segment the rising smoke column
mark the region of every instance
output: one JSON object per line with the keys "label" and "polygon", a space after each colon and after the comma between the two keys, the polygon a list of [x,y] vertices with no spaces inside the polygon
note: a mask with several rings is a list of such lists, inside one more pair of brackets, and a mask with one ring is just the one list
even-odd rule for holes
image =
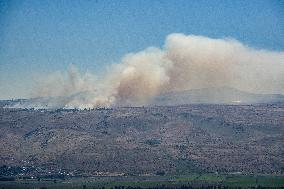
{"label": "rising smoke column", "polygon": [[113,65],[105,75],[99,78],[90,73],[80,74],[78,70],[72,65],[66,73],[56,73],[37,84],[33,93],[33,97],[41,97],[60,96],[62,100],[53,101],[53,107],[74,108],[90,108],[104,106],[108,107],[113,106],[132,106],[147,105],[155,96],[166,92],[177,91],[200,88],[221,87],[225,86],[255,93],[284,93],[284,52],[273,52],[265,50],[257,50],[246,46],[234,39],[214,39],[202,36],[178,34],[170,34],[166,39],[165,44],[163,49],[152,47],[140,52],[128,54],[123,57],[120,63]]}

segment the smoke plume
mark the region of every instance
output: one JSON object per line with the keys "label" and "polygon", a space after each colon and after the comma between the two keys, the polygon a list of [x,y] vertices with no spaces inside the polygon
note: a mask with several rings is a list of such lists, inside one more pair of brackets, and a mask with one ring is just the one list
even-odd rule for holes
{"label": "smoke plume", "polygon": [[265,50],[257,50],[246,46],[234,39],[214,39],[201,36],[178,34],[170,34],[166,39],[163,49],[152,47],[140,52],[128,54],[124,56],[119,64],[113,65],[105,75],[100,77],[96,77],[92,74],[88,73],[82,74],[72,65],[66,73],[55,73],[36,84],[36,88],[33,92],[33,97],[60,97],[55,101],[47,100],[45,106],[49,107],[76,108],[86,108],[118,106],[133,106],[146,105],[156,96],[160,94],[172,91],[179,91],[192,89],[216,87],[231,87],[255,93],[284,93],[284,52],[273,52]]}

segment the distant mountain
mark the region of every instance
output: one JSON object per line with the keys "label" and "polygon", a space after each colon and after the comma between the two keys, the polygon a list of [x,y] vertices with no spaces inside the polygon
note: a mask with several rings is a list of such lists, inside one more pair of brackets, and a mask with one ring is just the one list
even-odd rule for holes
{"label": "distant mountain", "polygon": [[[284,103],[284,95],[278,94],[255,94],[238,90],[233,88],[225,87],[220,88],[208,88],[189,90],[183,91],[179,91],[164,93],[155,97],[152,101],[147,104],[151,105],[166,106],[170,106],[188,104],[247,104],[270,103]],[[70,96],[64,97],[43,97],[27,99],[5,100],[0,100],[0,107],[21,108],[49,109],[56,109],[66,107],[66,104],[71,101],[75,98],[82,98],[86,97],[87,93],[77,93]]]}
{"label": "distant mountain", "polygon": [[225,87],[220,88],[207,88],[190,90],[174,92],[165,93],[155,97],[151,104],[156,105],[172,105],[193,104],[248,104],[265,103],[269,103],[284,102],[284,95],[278,94],[255,94],[238,90],[233,88]]}
{"label": "distant mountain", "polygon": [[45,109],[55,109],[59,107],[60,107],[60,103],[61,103],[68,99],[69,98],[59,97],[40,97],[38,98],[24,99],[6,100],[2,100],[0,103],[0,107],[19,108],[28,108]]}
{"label": "distant mountain", "polygon": [[85,97],[83,96],[87,94],[81,93],[77,93],[72,95],[64,97],[62,96],[45,97],[41,97],[26,99],[6,100],[4,100],[0,101],[0,107],[19,108],[26,108],[45,109],[56,109],[65,107],[66,104],[74,99],[74,97]]}

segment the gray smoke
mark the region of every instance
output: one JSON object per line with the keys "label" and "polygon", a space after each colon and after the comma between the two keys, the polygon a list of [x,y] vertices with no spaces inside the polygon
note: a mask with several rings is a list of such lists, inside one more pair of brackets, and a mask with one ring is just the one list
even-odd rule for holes
{"label": "gray smoke", "polygon": [[72,65],[66,73],[54,73],[37,83],[32,97],[60,97],[61,100],[53,101],[52,107],[75,108],[91,108],[103,106],[108,107],[113,106],[146,105],[156,96],[162,93],[173,91],[179,91],[192,89],[216,87],[231,87],[250,92],[257,93],[284,93],[284,52],[273,52],[265,50],[259,50],[248,47],[236,40],[232,39],[214,39],[201,36],[178,34],[170,34],[166,39],[163,49],[152,47],[140,52],[128,54],[124,56],[119,64],[113,65],[107,73],[101,77],[96,77],[90,73],[82,74]]}

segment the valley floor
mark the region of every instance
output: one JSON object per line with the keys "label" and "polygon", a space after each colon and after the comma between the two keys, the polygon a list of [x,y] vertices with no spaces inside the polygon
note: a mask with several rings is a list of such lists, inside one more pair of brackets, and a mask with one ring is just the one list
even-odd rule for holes
{"label": "valley floor", "polygon": [[41,180],[33,179],[10,181],[0,181],[1,188],[6,189],[26,189],[30,188],[49,189],[97,189],[126,189],[153,188],[158,189],[173,188],[177,189],[196,188],[266,188],[284,188],[284,176],[270,175],[237,175],[215,174],[191,174],[189,175],[168,176],[136,177],[138,176],[123,177],[97,177],[75,178],[70,178],[62,180],[60,179],[45,179]]}

